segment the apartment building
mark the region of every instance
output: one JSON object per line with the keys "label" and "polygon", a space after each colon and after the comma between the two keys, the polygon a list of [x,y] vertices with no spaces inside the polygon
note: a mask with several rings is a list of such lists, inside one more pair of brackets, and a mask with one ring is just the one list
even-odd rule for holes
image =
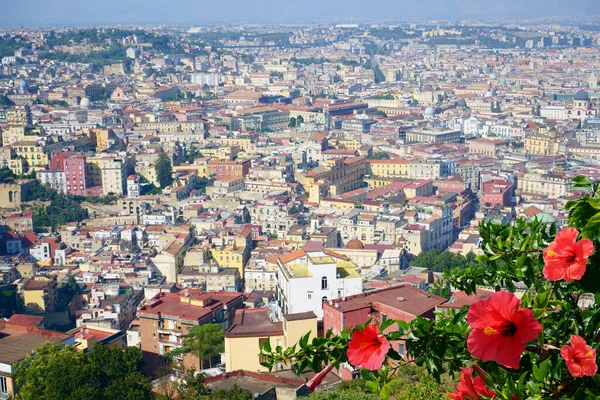
{"label": "apartment building", "polygon": [[363,186],[363,178],[367,171],[367,164],[363,156],[350,158],[338,158],[327,160],[324,166],[309,170],[305,176],[305,187],[308,193],[310,202],[319,203],[322,197],[332,196],[333,197],[346,192],[357,189]]}
{"label": "apartment building", "polygon": [[67,179],[66,175],[64,171],[59,171],[46,170],[42,171],[37,171],[36,176],[42,185],[46,186],[47,185],[52,189],[59,193],[63,194],[67,193]]}
{"label": "apartment building", "polygon": [[367,174],[373,176],[389,178],[409,178],[410,161],[401,159],[393,159],[391,160],[367,160]]}
{"label": "apartment building", "polygon": [[502,148],[506,148],[506,142],[501,140],[481,139],[473,139],[468,142],[469,148],[469,153],[481,154],[492,157],[495,157]]}
{"label": "apartment building", "polygon": [[85,155],[72,155],[62,158],[63,162],[62,170],[64,171],[66,184],[66,189],[67,193],[75,195],[87,195],[88,182],[87,175],[87,163]]}
{"label": "apartment building", "polygon": [[277,268],[278,270],[277,256],[271,256],[264,259],[251,258],[245,269],[244,276],[245,292],[251,292],[254,290],[275,292],[277,287]]}
{"label": "apartment building", "polygon": [[277,288],[276,296],[280,315],[300,313],[313,311],[319,320],[323,318],[323,302],[359,293],[363,290],[362,278],[358,271],[359,267],[347,257],[326,249],[309,253],[301,249],[279,257],[278,261]]}
{"label": "apartment building", "polygon": [[113,194],[117,196],[120,196],[124,194],[126,181],[125,168],[125,162],[123,159],[111,158],[103,158],[101,162],[101,172],[102,190],[104,195]]}
{"label": "apartment building", "polygon": [[13,143],[11,146],[17,156],[23,159],[26,166],[25,168],[27,172],[36,171],[46,169],[48,162],[48,158],[47,154],[43,152],[43,146],[34,141],[19,141]]}
{"label": "apartment building", "polygon": [[6,122],[8,125],[19,126],[32,126],[32,114],[29,105],[18,105],[8,108],[6,111]]}
{"label": "apartment building", "polygon": [[434,158],[434,159],[415,160],[411,160],[409,167],[409,179],[428,179],[433,180],[456,174],[456,160],[446,160]]}
{"label": "apartment building", "polygon": [[[233,324],[225,334],[225,360],[226,372],[230,372],[240,370],[256,372],[268,372],[267,368],[261,365],[260,347],[265,341],[269,340],[272,349],[280,346],[285,349],[296,344],[303,335],[310,333],[309,342],[317,335],[317,317],[313,312],[309,312],[283,315],[282,321],[274,321],[266,308],[254,308],[252,309],[240,309],[236,311]],[[274,369],[279,370],[285,368],[289,370],[290,366],[279,365]]]}
{"label": "apartment building", "polygon": [[208,161],[208,171],[209,175],[214,176],[217,180],[228,177],[245,177],[249,173],[251,165],[251,160],[241,160],[239,161]]}
{"label": "apartment building", "polygon": [[406,131],[406,142],[411,143],[435,144],[448,143],[460,143],[461,139],[461,131],[457,130],[450,130],[446,131]]}
{"label": "apartment building", "polygon": [[524,140],[524,148],[527,153],[537,155],[549,155],[554,154],[555,150],[555,145],[556,141],[554,138],[547,135],[536,134],[526,137]]}
{"label": "apartment building", "polygon": [[545,174],[541,173],[530,172],[523,175],[523,178],[518,180],[517,187],[519,190],[521,196],[527,198],[533,196],[546,196],[554,199],[565,196],[571,188],[571,184],[569,179],[562,175],[550,173]]}
{"label": "apartment building", "polygon": [[[243,308],[244,296],[240,293],[220,291],[216,292],[204,292],[200,290],[187,289],[179,293],[159,293],[138,311],[141,343],[141,348],[148,367],[156,367],[161,357],[165,356],[171,351],[183,346],[183,335],[187,334],[192,327],[210,323],[217,323],[226,331],[233,323],[236,310]],[[176,359],[187,368],[193,367],[200,370],[199,360],[195,356],[187,354]]]}
{"label": "apartment building", "polygon": [[28,313],[39,314],[54,312],[57,300],[56,295],[57,285],[56,276],[51,277],[35,276],[28,279],[24,284],[22,288],[24,305]]}

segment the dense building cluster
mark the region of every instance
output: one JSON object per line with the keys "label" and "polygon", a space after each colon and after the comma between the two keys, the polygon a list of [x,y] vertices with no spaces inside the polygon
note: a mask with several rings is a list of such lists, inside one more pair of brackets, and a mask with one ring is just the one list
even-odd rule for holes
{"label": "dense building cluster", "polygon": [[[66,343],[87,351],[97,343],[141,348],[148,374],[156,375],[164,357],[183,346],[184,335],[195,326],[218,323],[225,332],[222,359],[200,360],[190,353],[173,357],[185,367],[209,368],[211,375],[247,376],[264,380],[258,345],[269,339],[274,346],[290,347],[304,334],[320,335],[330,328],[335,334],[371,319],[433,317],[433,312],[472,303],[477,298],[456,292],[449,301],[428,292],[442,271],[410,264],[421,254],[448,252],[471,259],[481,253],[478,225],[482,220],[506,223],[522,217],[565,226],[564,204],[578,195],[570,180],[580,174],[600,178],[600,66],[598,30],[528,22],[518,26],[403,24],[209,27],[134,29],[0,29],[0,268],[1,286],[0,367],[0,396],[15,393],[10,367],[45,341]],[[359,376],[349,365],[335,373],[343,380]],[[264,381],[289,386],[292,380]]]}

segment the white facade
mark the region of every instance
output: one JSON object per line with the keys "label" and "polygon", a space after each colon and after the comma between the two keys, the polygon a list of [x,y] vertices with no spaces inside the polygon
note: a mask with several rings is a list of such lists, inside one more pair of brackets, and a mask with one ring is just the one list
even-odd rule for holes
{"label": "white facade", "polygon": [[555,120],[559,121],[566,120],[568,116],[567,108],[563,105],[549,105],[540,108],[540,116],[551,120]]}
{"label": "white facade", "polygon": [[133,175],[127,178],[127,196],[130,198],[138,198],[140,194],[140,180],[138,176]]}
{"label": "white facade", "polygon": [[45,242],[42,242],[30,248],[30,254],[36,261],[41,262],[48,262],[52,260],[50,253],[51,253],[50,244]]}
{"label": "white facade", "polygon": [[307,253],[301,250],[297,252],[299,257],[284,264],[280,260],[278,263],[277,286],[277,298],[280,315],[313,311],[319,319],[323,319],[323,301],[331,300],[362,293],[363,289],[362,277],[356,272],[348,274],[348,269],[352,266],[357,267],[345,257],[339,258],[320,251]]}
{"label": "white facade", "polygon": [[66,193],[66,175],[64,171],[38,171],[36,175],[40,181],[42,185],[49,185],[50,188],[62,194]]}

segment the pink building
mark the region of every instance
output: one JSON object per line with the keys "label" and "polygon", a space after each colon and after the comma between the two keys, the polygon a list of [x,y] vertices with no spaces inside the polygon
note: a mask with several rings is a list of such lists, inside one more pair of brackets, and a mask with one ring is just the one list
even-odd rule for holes
{"label": "pink building", "polygon": [[63,166],[66,177],[66,187],[67,193],[74,195],[87,195],[88,193],[87,187],[86,164],[86,157],[83,155],[73,155],[64,158],[64,164]]}
{"label": "pink building", "polygon": [[483,183],[482,197],[481,204],[484,205],[488,204],[491,206],[498,204],[502,206],[509,206],[511,203],[513,188],[514,187],[513,183],[501,180],[491,180]]}

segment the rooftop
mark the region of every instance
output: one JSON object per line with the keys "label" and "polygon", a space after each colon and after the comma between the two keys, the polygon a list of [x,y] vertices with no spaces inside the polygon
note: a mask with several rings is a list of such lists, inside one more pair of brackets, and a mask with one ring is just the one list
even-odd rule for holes
{"label": "rooftop", "polygon": [[240,309],[236,311],[232,327],[225,333],[225,337],[231,338],[236,337],[272,336],[283,335],[283,326],[282,322],[275,322],[271,321],[267,308],[255,308],[253,309]]}
{"label": "rooftop", "polygon": [[346,299],[333,300],[333,306],[324,302],[324,306],[333,307],[337,304],[336,310],[340,312],[346,312],[367,307],[377,308],[378,303],[410,314],[416,317],[425,313],[446,301],[443,297],[436,296],[416,288],[409,284],[404,285],[381,289],[363,293],[358,295],[346,297]]}

